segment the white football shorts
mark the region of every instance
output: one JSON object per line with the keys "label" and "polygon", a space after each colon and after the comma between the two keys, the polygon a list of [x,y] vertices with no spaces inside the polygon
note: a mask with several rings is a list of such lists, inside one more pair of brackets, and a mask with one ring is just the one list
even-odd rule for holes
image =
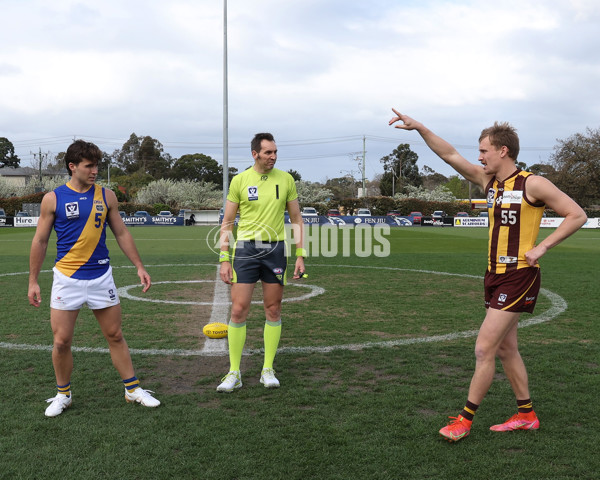
{"label": "white football shorts", "polygon": [[89,280],[73,279],[61,273],[54,266],[53,271],[54,272],[50,306],[54,309],[59,310],[79,310],[85,303],[92,310],[96,310],[118,305],[120,302],[112,274],[112,267],[110,267],[105,274],[98,278]]}

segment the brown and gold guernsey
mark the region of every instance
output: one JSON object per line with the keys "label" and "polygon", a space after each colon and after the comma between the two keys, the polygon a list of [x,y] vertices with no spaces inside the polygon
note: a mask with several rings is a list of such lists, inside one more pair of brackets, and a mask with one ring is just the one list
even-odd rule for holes
{"label": "brown and gold guernsey", "polygon": [[533,203],[527,198],[526,189],[526,180],[532,173],[518,169],[502,183],[494,177],[487,185],[487,203],[489,218],[489,245],[488,268],[489,273],[501,274],[529,267],[524,254],[534,247],[538,234],[545,206],[543,202]]}

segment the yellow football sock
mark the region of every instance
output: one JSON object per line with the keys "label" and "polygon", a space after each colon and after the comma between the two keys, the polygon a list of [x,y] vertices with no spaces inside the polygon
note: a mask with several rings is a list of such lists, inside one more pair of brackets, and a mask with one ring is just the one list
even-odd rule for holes
{"label": "yellow football sock", "polygon": [[58,393],[62,394],[67,396],[67,397],[71,395],[70,382],[63,386],[57,385],[57,387]]}
{"label": "yellow football sock", "polygon": [[240,369],[241,359],[246,338],[246,323],[235,323],[230,320],[228,331],[229,359],[230,357],[230,371],[239,371]]}
{"label": "yellow football sock", "polygon": [[134,376],[126,380],[125,378],[123,381],[124,385],[128,392],[132,392],[139,388],[139,381],[136,376]]}
{"label": "yellow football sock", "polygon": [[281,318],[279,321],[275,322],[266,321],[264,329],[264,347],[265,353],[263,369],[266,368],[273,368],[273,363],[277,350],[281,334]]}

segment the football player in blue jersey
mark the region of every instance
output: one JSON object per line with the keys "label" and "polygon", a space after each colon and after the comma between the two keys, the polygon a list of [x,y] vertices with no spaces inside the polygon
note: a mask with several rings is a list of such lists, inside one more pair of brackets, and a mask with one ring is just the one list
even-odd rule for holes
{"label": "football player in blue jersey", "polygon": [[125,400],[149,407],[156,407],[161,404],[149,391],[141,388],[133,367],[128,346],[123,336],[121,328],[122,320],[120,302],[112,274],[106,242],[106,225],[110,226],[120,248],[136,268],[145,293],[150,288],[151,279],[141,260],[133,239],[118,213],[118,202],[114,192],[95,184],[102,152],[95,144],[77,140],[69,146],[65,155],[65,164],[71,178],[67,183],[48,193],[42,199],[40,215],[31,248],[28,296],[31,306],[40,307],[42,298],[38,278],[45,258],[51,232],[54,227],[57,237],[57,249],[50,303],[51,312],[50,321],[54,337],[52,356],[58,390],[56,396],[50,399],[44,415],[51,417],[59,415],[72,404],[71,386],[70,382],[73,365],[71,348],[76,320],[80,309],[85,303],[92,310],[108,343],[112,362],[122,378],[125,390]]}

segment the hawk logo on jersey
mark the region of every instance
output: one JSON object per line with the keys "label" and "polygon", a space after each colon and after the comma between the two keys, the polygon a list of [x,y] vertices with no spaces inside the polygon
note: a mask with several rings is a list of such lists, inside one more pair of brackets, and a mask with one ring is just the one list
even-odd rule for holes
{"label": "hawk logo on jersey", "polygon": [[494,197],[496,192],[495,191],[492,187],[488,190],[487,199],[487,208],[491,208],[493,207]]}
{"label": "hawk logo on jersey", "polygon": [[65,212],[67,219],[75,219],[79,218],[79,207],[78,202],[71,202],[65,204]]}
{"label": "hawk logo on jersey", "polygon": [[249,201],[253,201],[258,200],[258,187],[256,186],[249,186],[248,189],[248,199]]}

